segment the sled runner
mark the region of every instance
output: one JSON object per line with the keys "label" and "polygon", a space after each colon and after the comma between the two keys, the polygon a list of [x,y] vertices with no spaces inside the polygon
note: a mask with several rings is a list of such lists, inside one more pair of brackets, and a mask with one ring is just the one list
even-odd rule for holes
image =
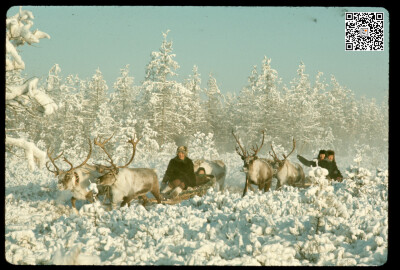
{"label": "sled runner", "polygon": [[[200,197],[206,194],[207,190],[211,187],[215,186],[216,182],[216,178],[212,177],[209,181],[201,185],[195,186],[197,187],[191,187],[187,189],[182,191],[179,195],[175,197],[171,197],[167,194],[163,194],[163,198],[161,202],[163,204],[170,204],[168,205],[176,204],[194,197],[196,195]],[[156,199],[155,198],[152,198],[148,199],[149,204],[156,203]]]}

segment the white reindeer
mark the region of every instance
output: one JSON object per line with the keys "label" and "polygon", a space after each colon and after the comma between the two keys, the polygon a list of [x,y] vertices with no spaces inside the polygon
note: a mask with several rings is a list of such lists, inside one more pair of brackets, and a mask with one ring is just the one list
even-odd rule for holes
{"label": "white reindeer", "polygon": [[[236,151],[241,157],[244,162],[244,171],[246,174],[246,182],[245,187],[243,193],[243,198],[245,195],[249,186],[252,189],[250,184],[258,185],[260,190],[264,189],[264,192],[268,191],[272,183],[273,171],[267,159],[258,158],[257,155],[258,151],[262,148],[264,141],[264,131],[261,133],[263,134],[262,141],[259,148],[256,144],[256,149],[253,145],[252,149],[253,153],[251,156],[242,146],[239,140],[232,131],[234,137],[239,147],[236,146]],[[239,146],[241,151],[240,153]]]}
{"label": "white reindeer", "polygon": [[290,154],[292,154],[295,149],[296,143],[293,137],[293,147],[291,151],[288,155],[282,154],[284,158],[282,161],[277,156],[271,143],[271,148],[273,152],[273,155],[270,153],[274,160],[273,166],[275,170],[275,175],[278,180],[277,189],[283,185],[298,186],[304,186],[304,182],[305,178],[304,172],[301,166],[297,163],[293,163],[288,160],[287,159]]}
{"label": "white reindeer", "polygon": [[106,172],[103,176],[99,177],[99,186],[109,186],[111,189],[111,205],[114,210],[119,202],[121,207],[128,203],[128,207],[131,201],[140,196],[143,200],[143,206],[147,201],[146,193],[151,192],[159,203],[161,203],[159,184],[157,175],[154,169],[146,168],[126,168],[133,160],[136,150],[136,146],[140,139],[135,140],[131,138],[128,142],[132,144],[133,148],[133,152],[129,161],[123,166],[117,166],[113,161],[110,155],[105,149],[105,145],[112,137],[102,141],[98,138],[94,139],[94,144],[102,148],[108,157],[111,165],[107,167]]}
{"label": "white reindeer", "polygon": [[76,200],[87,200],[93,203],[93,196],[95,195],[90,187],[91,183],[95,183],[97,177],[101,176],[105,166],[97,165],[91,165],[87,164],[92,152],[92,148],[91,143],[89,138],[89,152],[86,159],[79,165],[75,167],[73,165],[68,159],[64,157],[64,161],[70,165],[70,170],[63,170],[59,169],[55,162],[59,158],[64,154],[62,153],[53,159],[52,156],[53,152],[47,149],[47,153],[48,157],[56,170],[52,170],[49,168],[48,161],[46,164],[47,169],[51,172],[53,172],[58,179],[58,188],[61,190],[70,190],[73,195],[71,199],[72,208],[76,210],[76,206],[75,204]]}

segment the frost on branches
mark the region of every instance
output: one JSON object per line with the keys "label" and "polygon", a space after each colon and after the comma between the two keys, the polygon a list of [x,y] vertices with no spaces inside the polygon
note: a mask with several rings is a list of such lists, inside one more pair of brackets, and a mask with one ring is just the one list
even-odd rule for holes
{"label": "frost on branches", "polygon": [[28,161],[29,169],[33,171],[35,160],[41,168],[44,165],[46,154],[33,143],[29,142],[22,138],[13,138],[18,132],[19,128],[17,123],[19,118],[14,115],[23,114],[22,118],[27,117],[40,117],[44,115],[49,115],[55,112],[58,108],[57,104],[44,92],[38,86],[39,79],[34,77],[24,81],[19,75],[19,72],[25,68],[25,64],[18,52],[17,47],[26,44],[38,43],[41,38],[51,38],[48,34],[42,32],[37,29],[33,31],[30,30],[33,24],[34,17],[32,12],[20,9],[19,12],[13,16],[6,19],[6,146],[15,146],[25,150],[25,155]]}

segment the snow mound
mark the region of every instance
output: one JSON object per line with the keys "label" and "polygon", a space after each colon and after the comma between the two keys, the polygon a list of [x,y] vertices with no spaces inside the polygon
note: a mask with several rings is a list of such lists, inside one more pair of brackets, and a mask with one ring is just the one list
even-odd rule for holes
{"label": "snow mound", "polygon": [[340,183],[326,181],[324,170],[316,168],[308,172],[312,185],[306,189],[284,186],[278,191],[273,188],[268,192],[251,191],[243,198],[244,174],[240,172],[240,160],[233,154],[222,156],[229,168],[226,181],[231,188],[222,192],[209,189],[204,196],[192,198],[175,205],[152,204],[144,207],[133,200],[132,205],[109,211],[98,201],[92,204],[88,202],[77,202],[78,212],[72,212],[68,195],[57,190],[56,179],[47,171],[24,171],[21,164],[11,158],[7,161],[5,205],[5,240],[6,260],[12,264],[103,265],[266,265],[304,266],[329,265],[381,265],[386,262],[388,249],[388,170],[380,171],[375,175],[365,169],[354,170]]}

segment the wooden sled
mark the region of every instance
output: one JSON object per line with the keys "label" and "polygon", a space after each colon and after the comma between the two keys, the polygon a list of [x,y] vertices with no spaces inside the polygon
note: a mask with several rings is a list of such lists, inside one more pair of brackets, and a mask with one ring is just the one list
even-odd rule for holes
{"label": "wooden sled", "polygon": [[[166,197],[161,194],[162,197],[164,197],[161,202],[163,204],[167,204],[171,205],[176,204],[194,197],[196,195],[200,197],[206,194],[206,193],[209,188],[214,186],[216,182],[215,178],[202,185],[191,188],[189,188],[183,191],[177,196],[173,198],[171,198],[167,196]],[[154,198],[149,198],[148,200],[149,204],[157,203],[156,199]]]}

